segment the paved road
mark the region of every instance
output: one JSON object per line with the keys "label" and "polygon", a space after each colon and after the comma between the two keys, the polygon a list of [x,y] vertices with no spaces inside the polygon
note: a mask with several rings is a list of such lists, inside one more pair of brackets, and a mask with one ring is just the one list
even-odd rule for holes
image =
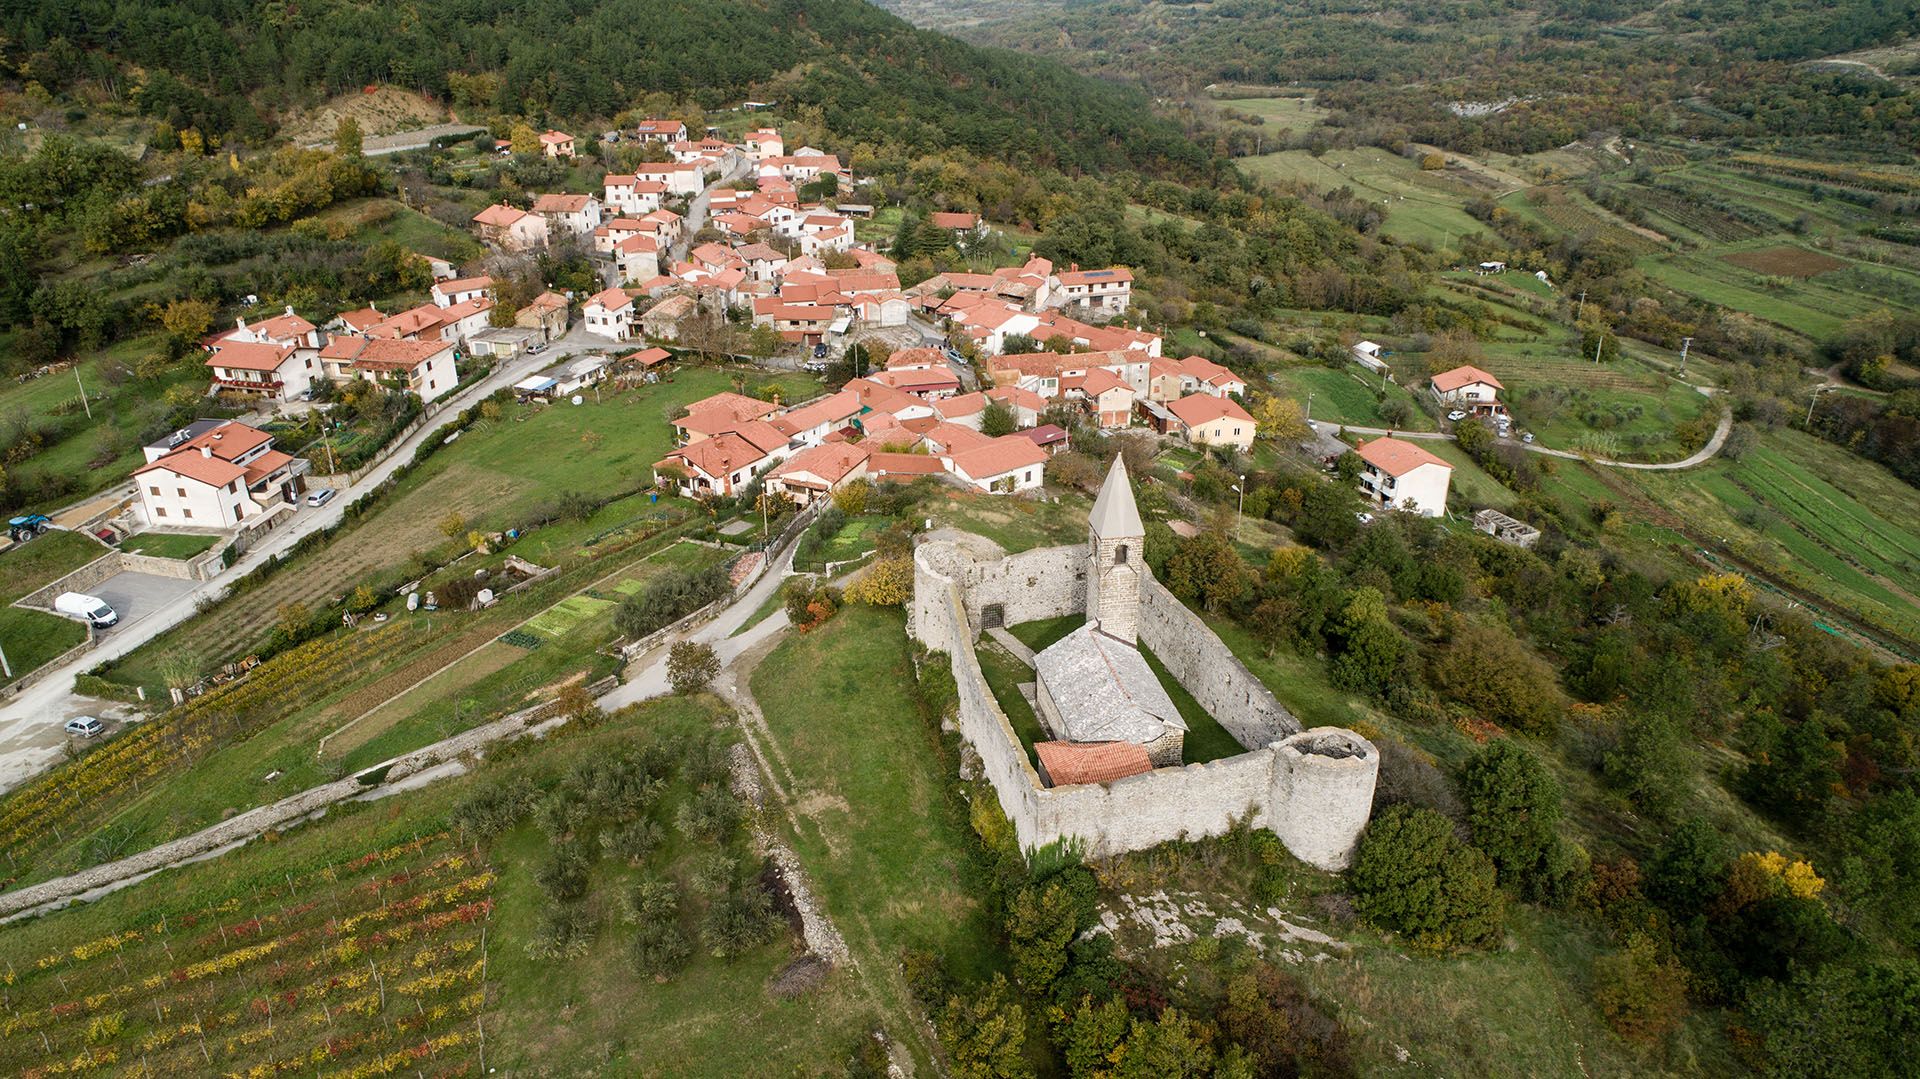
{"label": "paved road", "polygon": [[13,788],[60,759],[66,738],[59,728],[71,716],[111,711],[102,702],[73,693],[73,677],[99,664],[123,656],[191,617],[201,601],[225,596],[228,584],[318,529],[326,528],[341,519],[346,505],[387,479],[403,463],[411,460],[419,446],[458,411],[538,370],[577,352],[615,347],[612,342],[575,330],[538,356],[516,358],[454,399],[431,421],[393,447],[377,467],[322,508],[297,507],[293,521],[277,528],[216,580],[196,583],[134,623],[107,632],[98,647],[60,668],[47,672],[43,679],[0,707],[0,792]]}
{"label": "paved road", "polygon": [[[671,249],[671,263],[686,261],[692,244],[694,234],[704,225],[712,191],[744,175],[751,163],[743,162],[722,174],[693,198],[683,218],[681,238]],[[663,265],[662,273],[671,267]]]}
{"label": "paved road", "polygon": [[[689,640],[713,646],[724,669],[745,651],[783,631],[789,624],[784,610],[776,610],[750,630],[737,636],[730,636],[768,599],[782,587],[791,570],[793,556],[799,545],[791,542],[778,563],[720,615],[676,640]],[[667,641],[656,647],[631,665],[625,681],[598,701],[599,706],[609,711],[671,692],[666,672],[667,656],[674,641]]]}
{"label": "paved road", "polygon": [[[1733,418],[1731,410],[1723,410],[1715,430],[1706,445],[1687,458],[1671,462],[1635,462],[1606,459],[1509,439],[1501,441],[1531,452],[1571,460],[1580,460],[1607,467],[1632,470],[1653,471],[1683,470],[1694,467],[1716,456],[1724,445],[1731,429]],[[1386,435],[1409,440],[1455,440],[1455,435],[1445,432],[1412,432],[1392,429],[1333,424],[1327,421],[1318,421],[1319,429],[1342,429],[1351,433],[1371,435]]]}

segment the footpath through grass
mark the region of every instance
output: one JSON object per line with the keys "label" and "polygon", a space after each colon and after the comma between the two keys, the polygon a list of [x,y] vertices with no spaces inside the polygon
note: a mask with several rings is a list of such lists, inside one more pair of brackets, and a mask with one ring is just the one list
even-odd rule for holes
{"label": "footpath through grass", "polygon": [[851,604],[815,632],[788,637],[753,673],[752,689],[791,776],[793,807],[799,818],[794,844],[819,888],[824,907],[851,947],[890,1027],[916,1043],[906,1020],[917,1011],[898,965],[904,948],[937,952],[960,981],[971,981],[1004,967],[995,931],[978,898],[987,891],[971,860],[972,834],[937,732],[918,712],[903,612]]}

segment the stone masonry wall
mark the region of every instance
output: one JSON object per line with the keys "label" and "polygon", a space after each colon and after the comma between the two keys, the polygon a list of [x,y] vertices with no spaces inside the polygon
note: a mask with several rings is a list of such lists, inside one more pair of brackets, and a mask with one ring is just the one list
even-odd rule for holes
{"label": "stone masonry wall", "polygon": [[1084,611],[1087,592],[1086,547],[1079,545],[1030,550],[989,563],[969,562],[965,577],[955,579],[963,586],[964,604],[968,620],[976,635],[981,627],[981,611],[988,605],[998,604],[1003,607],[1005,626]]}
{"label": "stone masonry wall", "polygon": [[1198,616],[1149,574],[1140,583],[1139,641],[1155,654],[1177,681],[1246,749],[1259,749],[1301,731],[1301,724]]}
{"label": "stone masonry wall", "polygon": [[[1089,856],[1104,857],[1180,839],[1219,835],[1249,816],[1255,827],[1271,827],[1295,856],[1325,869],[1342,869],[1369,814],[1378,757],[1370,743],[1349,732],[1323,728],[1264,744],[1241,755],[1207,763],[1163,768],[1103,784],[1045,787],[985,679],[973,650],[979,608],[960,582],[974,577],[975,563],[950,543],[929,543],[917,549],[909,630],[925,647],[948,654],[958,693],[960,733],[975,750],[1024,851],[1069,836],[1085,841]],[[1181,622],[1165,605],[1179,602],[1149,578],[1143,585],[1142,638],[1173,670],[1186,672],[1189,653],[1216,652],[1203,669],[1234,681],[1201,703],[1226,706],[1222,719],[1237,707],[1243,720],[1228,728],[1237,738],[1259,732],[1266,723],[1291,734],[1299,725],[1201,623],[1189,646],[1176,639]],[[1039,585],[1022,585],[1016,592],[1028,606],[1008,609],[1008,623],[1066,613],[1038,608]],[[1330,739],[1354,756],[1320,753]],[[1003,598],[1008,573],[988,573],[982,578],[1001,583]],[[1159,642],[1147,639],[1150,625]]]}

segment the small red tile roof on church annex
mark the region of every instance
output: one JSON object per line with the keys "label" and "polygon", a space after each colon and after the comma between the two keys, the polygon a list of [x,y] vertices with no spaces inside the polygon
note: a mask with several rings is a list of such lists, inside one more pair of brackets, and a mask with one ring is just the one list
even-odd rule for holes
{"label": "small red tile roof on church annex", "polygon": [[1120,741],[1089,743],[1050,741],[1036,744],[1034,748],[1047,777],[1054,787],[1091,783],[1101,783],[1152,770],[1153,766],[1146,748],[1132,742]]}

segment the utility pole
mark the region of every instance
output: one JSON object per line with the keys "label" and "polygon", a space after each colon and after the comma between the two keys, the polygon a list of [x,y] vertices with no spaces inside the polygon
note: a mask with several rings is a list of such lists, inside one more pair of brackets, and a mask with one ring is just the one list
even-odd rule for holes
{"label": "utility pole", "polygon": [[1819,394],[1828,387],[1825,386],[1816,386],[1813,391],[1810,400],[1809,406],[1803,426],[1810,431],[1811,419]]}
{"label": "utility pole", "polygon": [[1576,316],[1576,322],[1579,322],[1584,316],[1584,300],[1586,292],[1584,289],[1579,293],[1579,304]]}
{"label": "utility pole", "polygon": [[1692,338],[1689,336],[1683,338],[1683,343],[1680,357],[1679,372],[1679,377],[1684,378],[1687,358]]}
{"label": "utility pole", "polygon": [[3,671],[8,680],[12,679],[12,675],[10,665],[5,655],[3,647],[0,647],[0,671]]}
{"label": "utility pole", "polygon": [[80,396],[87,419],[91,421],[91,412],[83,382],[81,379],[80,369],[77,361],[74,368],[76,383],[80,392]]}
{"label": "utility pole", "polygon": [[1314,393],[1310,392],[1307,399],[1304,418],[1307,423],[1311,426],[1311,407],[1314,397]]}

